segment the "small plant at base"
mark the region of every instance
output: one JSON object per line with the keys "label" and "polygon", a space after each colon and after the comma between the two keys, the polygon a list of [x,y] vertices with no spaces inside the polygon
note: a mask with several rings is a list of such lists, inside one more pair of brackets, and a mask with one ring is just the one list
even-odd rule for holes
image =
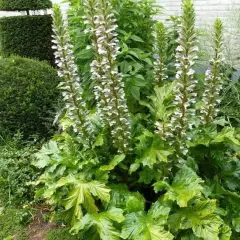
{"label": "small plant at base", "polygon": [[47,234],[47,240],[57,240],[61,239],[66,240],[85,240],[84,238],[80,238],[76,236],[74,236],[69,233],[69,229],[67,228],[60,228],[58,229],[50,230]]}
{"label": "small plant at base", "polygon": [[37,146],[33,146],[33,143],[23,143],[22,135],[16,135],[11,139],[5,142],[0,144],[0,206],[10,205],[13,206],[20,206],[28,203],[32,201],[34,196],[34,187],[29,185],[28,183],[37,179],[39,174],[36,168],[31,165],[31,163],[34,159],[34,155],[38,150]]}
{"label": "small plant at base", "polygon": [[18,209],[8,208],[6,208],[3,213],[0,214],[0,230],[1,228],[0,235],[0,239],[12,240],[14,239],[23,240],[27,240],[28,238],[27,229],[24,228],[19,222],[19,216],[18,218],[19,211]]}

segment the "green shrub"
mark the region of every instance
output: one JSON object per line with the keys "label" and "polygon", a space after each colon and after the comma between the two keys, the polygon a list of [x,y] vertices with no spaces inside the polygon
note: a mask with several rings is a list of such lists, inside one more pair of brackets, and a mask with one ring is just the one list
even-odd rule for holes
{"label": "green shrub", "polygon": [[8,58],[4,58],[0,60],[0,86],[1,84],[0,92],[0,128],[7,129],[14,133],[18,130],[23,132],[24,136],[29,136],[33,134],[41,134],[41,136],[45,136],[51,128],[53,120],[53,114],[55,103],[57,102],[59,94],[57,87],[59,79],[55,70],[46,63],[19,57],[12,57]]}
{"label": "green shrub", "polygon": [[0,8],[1,10],[10,11],[18,11],[31,10],[35,10],[46,9],[51,8],[52,4],[50,0],[0,0]]}
{"label": "green shrub", "polygon": [[33,200],[34,193],[33,186],[27,184],[27,183],[36,179],[38,175],[31,163],[33,160],[33,156],[36,151],[36,148],[29,144],[25,145],[21,144],[21,135],[17,135],[12,139],[0,144],[0,198],[3,205],[9,205],[9,204],[17,206],[28,202],[29,201]]}
{"label": "green shrub", "polygon": [[51,27],[52,23],[52,19],[50,15],[43,15],[39,16],[19,16],[0,18],[0,34],[1,48],[1,52],[4,56],[8,56],[12,54],[30,58],[35,58],[41,60],[45,60],[49,62],[49,63],[53,63],[53,52],[51,46],[51,41],[52,29]]}

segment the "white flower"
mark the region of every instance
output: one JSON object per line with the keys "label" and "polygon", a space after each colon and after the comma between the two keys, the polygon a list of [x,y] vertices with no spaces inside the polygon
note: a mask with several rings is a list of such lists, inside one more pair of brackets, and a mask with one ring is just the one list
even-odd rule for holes
{"label": "white flower", "polygon": [[187,75],[189,75],[189,76],[194,74],[196,72],[192,69],[189,69],[188,73],[187,71]]}
{"label": "white flower", "polygon": [[179,45],[176,49],[176,51],[181,52],[183,52],[185,50],[183,46]]}

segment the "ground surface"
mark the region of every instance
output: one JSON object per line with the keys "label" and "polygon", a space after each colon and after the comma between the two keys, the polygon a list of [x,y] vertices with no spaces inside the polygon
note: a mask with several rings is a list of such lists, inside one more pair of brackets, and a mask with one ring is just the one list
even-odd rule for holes
{"label": "ground surface", "polygon": [[19,223],[19,210],[11,208],[10,208],[0,211],[0,240],[77,240],[77,238],[69,234],[69,229],[63,228],[53,223],[48,223],[43,219],[42,214],[38,213],[33,217],[32,223],[28,226],[24,226]]}

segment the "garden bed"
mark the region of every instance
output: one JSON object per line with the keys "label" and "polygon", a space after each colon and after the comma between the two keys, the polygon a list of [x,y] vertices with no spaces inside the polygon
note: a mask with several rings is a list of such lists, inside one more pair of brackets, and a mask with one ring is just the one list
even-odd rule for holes
{"label": "garden bed", "polygon": [[182,0],[181,17],[170,17],[168,25],[153,19],[159,10],[151,0],[88,0],[77,1],[70,2],[70,10],[67,17],[58,5],[54,5],[52,11],[53,25],[52,46],[55,56],[56,69],[46,63],[15,56],[0,59],[0,197],[3,210],[0,216],[0,239],[9,240],[78,240],[228,240],[240,240],[240,96],[240,86],[234,70],[224,58],[224,25],[220,18],[215,20],[212,27],[212,56],[206,69],[199,70],[200,60],[199,30],[195,28],[195,8],[192,0]]}

